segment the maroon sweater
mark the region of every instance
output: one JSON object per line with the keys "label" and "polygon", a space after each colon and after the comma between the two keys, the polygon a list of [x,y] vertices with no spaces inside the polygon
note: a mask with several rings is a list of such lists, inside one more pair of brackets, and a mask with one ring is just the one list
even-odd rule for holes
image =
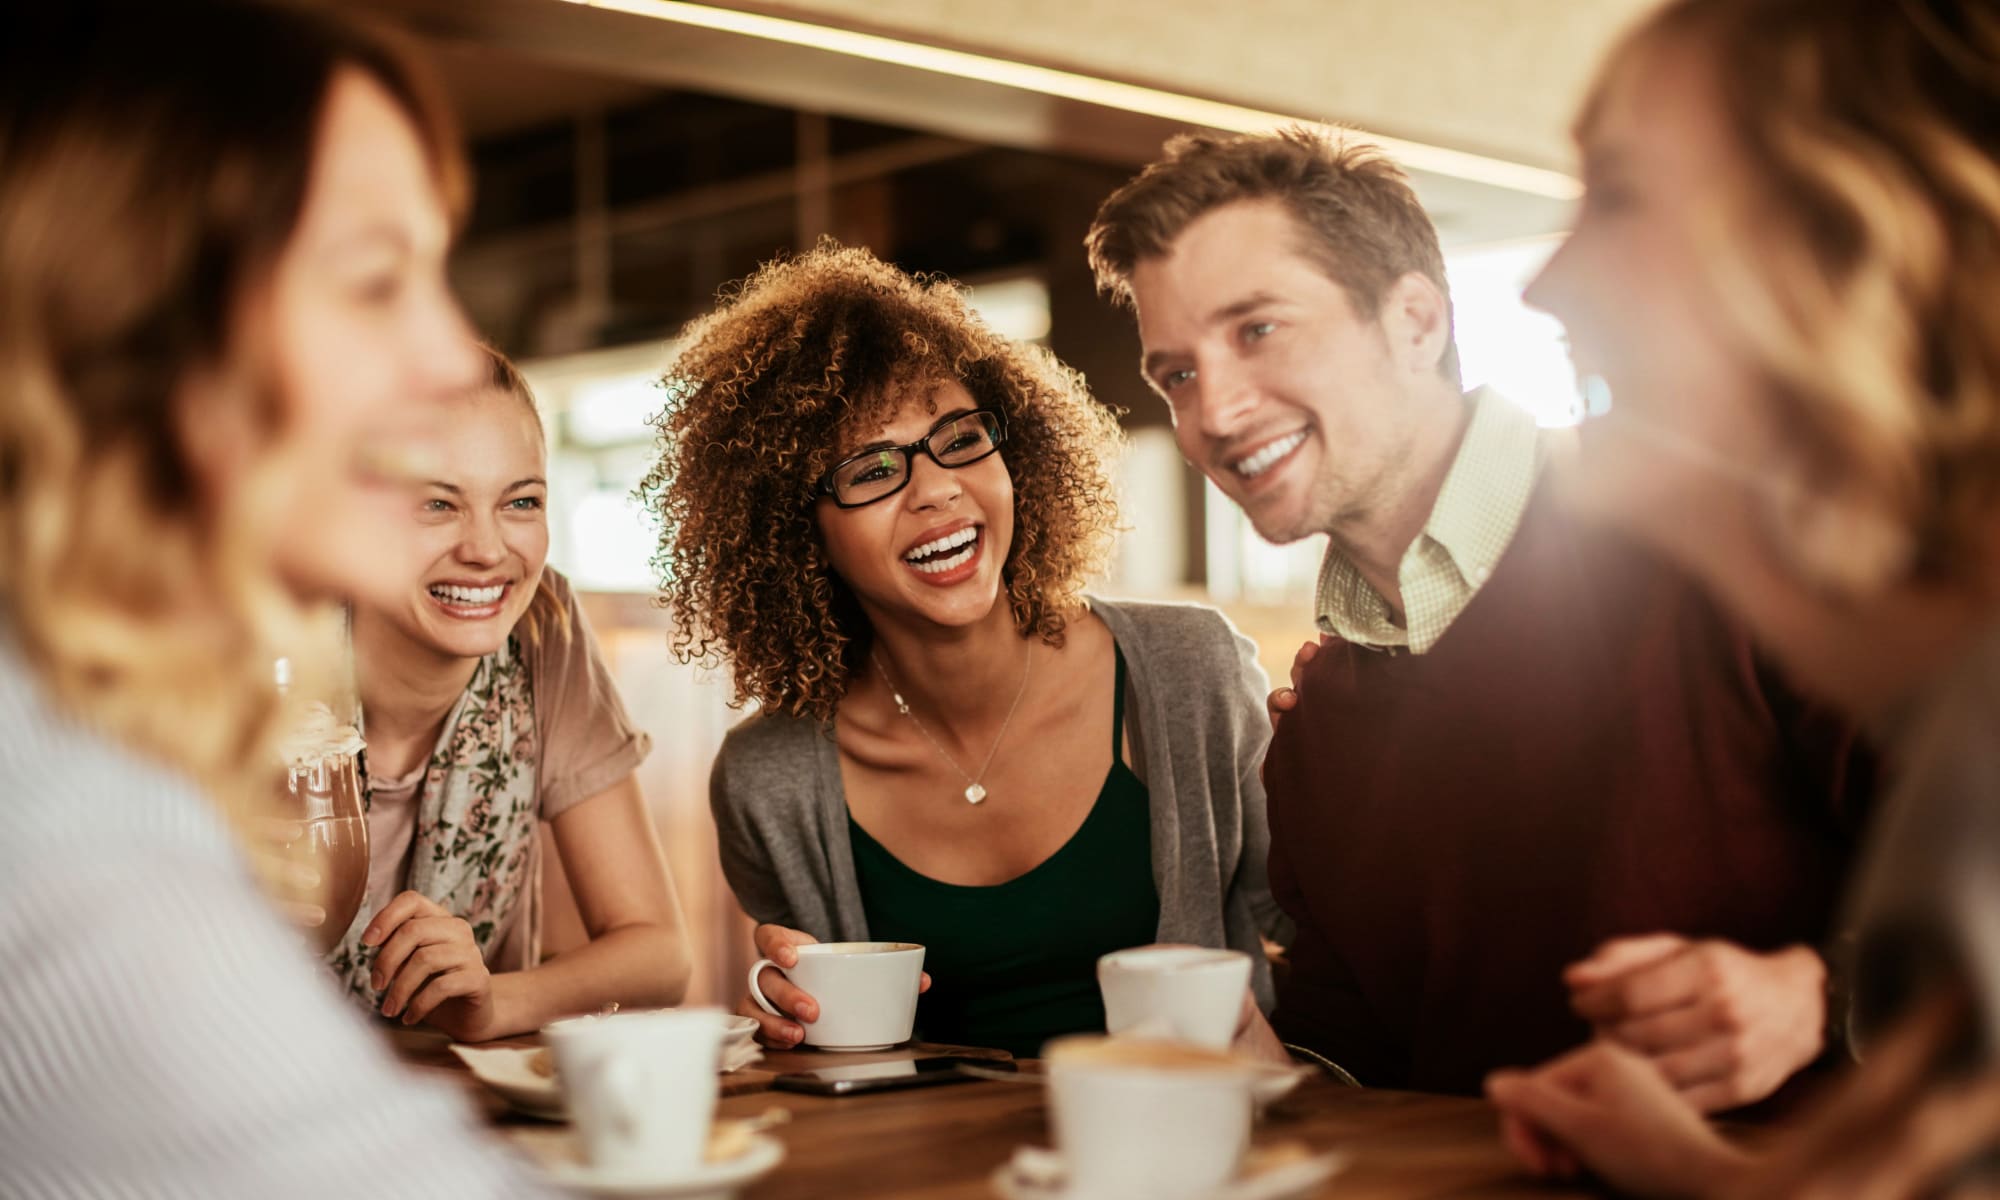
{"label": "maroon sweater", "polygon": [[1473,1093],[1491,1068],[1537,1063],[1586,1040],[1589,1028],[1570,1012],[1560,972],[1609,937],[1667,931],[1728,939],[1755,949],[1824,941],[1849,863],[1866,769],[1850,765],[1851,729],[1788,691],[1691,581],[1627,541],[1570,519],[1540,487],[1496,570],[1429,654],[1415,656],[1332,641],[1305,671],[1299,706],[1283,720],[1267,756],[1272,892],[1298,926],[1273,1022],[1282,1037],[1325,1054],[1369,1085]]}

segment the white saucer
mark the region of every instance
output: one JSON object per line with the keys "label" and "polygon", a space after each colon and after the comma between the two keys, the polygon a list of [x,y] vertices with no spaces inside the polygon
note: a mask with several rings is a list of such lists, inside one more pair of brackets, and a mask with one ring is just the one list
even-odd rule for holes
{"label": "white saucer", "polygon": [[1252,1095],[1257,1111],[1260,1115],[1267,1107],[1288,1095],[1300,1085],[1304,1079],[1314,1073],[1315,1068],[1307,1066],[1281,1066],[1274,1064],[1259,1064],[1252,1082]]}
{"label": "white saucer", "polygon": [[454,1044],[449,1048],[482,1083],[500,1095],[516,1111],[547,1120],[566,1121],[567,1113],[563,1093],[556,1079],[533,1069],[532,1061],[542,1050],[531,1047],[483,1047]]}
{"label": "white saucer", "polygon": [[540,1170],[543,1179],[556,1186],[596,1197],[615,1197],[621,1200],[728,1200],[742,1187],[770,1172],[785,1156],[784,1146],[776,1138],[754,1133],[746,1150],[725,1162],[705,1164],[693,1171],[663,1175],[626,1171],[607,1171],[572,1161],[545,1162]]}
{"label": "white saucer", "polygon": [[[1244,1160],[1247,1173],[1202,1196],[1199,1200],[1294,1200],[1309,1194],[1347,1165],[1347,1156],[1339,1152],[1328,1152],[1259,1169],[1255,1150]],[[989,1180],[1002,1200],[1095,1200],[1068,1187],[1061,1156],[1052,1150],[1021,1146],[1010,1161],[997,1168]]]}
{"label": "white saucer", "polygon": [[[533,1059],[547,1052],[545,1048],[512,1046],[488,1047],[451,1044],[450,1049],[480,1081],[501,1096],[517,1112],[547,1120],[567,1121],[568,1115],[561,1087],[553,1075],[534,1070]],[[759,1025],[747,1016],[731,1015],[726,1018],[722,1049],[723,1065],[739,1067],[759,1057],[751,1040]]]}

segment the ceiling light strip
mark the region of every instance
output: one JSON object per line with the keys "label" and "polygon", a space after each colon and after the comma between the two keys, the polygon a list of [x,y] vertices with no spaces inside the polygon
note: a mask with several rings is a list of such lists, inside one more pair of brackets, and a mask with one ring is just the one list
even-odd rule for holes
{"label": "ceiling light strip", "polygon": [[[1178,124],[1243,132],[1263,132],[1304,118],[966,52],[798,21],[675,0],[565,0],[577,4],[793,45],[1161,118]],[[1351,130],[1377,145],[1408,168],[1552,198],[1572,199],[1581,193],[1577,180],[1560,172],[1429,144]]]}

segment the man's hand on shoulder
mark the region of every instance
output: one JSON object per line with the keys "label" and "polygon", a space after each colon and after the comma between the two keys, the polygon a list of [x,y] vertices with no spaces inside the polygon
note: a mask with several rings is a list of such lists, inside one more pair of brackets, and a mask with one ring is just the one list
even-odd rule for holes
{"label": "man's hand on shoulder", "polygon": [[1682,1096],[1700,1112],[1718,1112],[1763,1100],[1823,1051],[1826,1020],[1826,965],[1815,951],[1802,945],[1761,954],[1722,940],[1692,940],[1671,934],[1615,939],[1564,972],[1573,1008],[1603,1036],[1649,1057]]}

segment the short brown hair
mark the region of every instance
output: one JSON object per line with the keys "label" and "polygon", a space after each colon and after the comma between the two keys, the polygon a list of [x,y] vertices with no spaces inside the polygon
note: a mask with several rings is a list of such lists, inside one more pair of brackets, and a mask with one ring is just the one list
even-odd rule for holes
{"label": "short brown hair", "polygon": [[[1436,231],[1401,169],[1376,146],[1313,127],[1294,125],[1266,134],[1184,133],[1167,141],[1164,155],[1104,200],[1084,241],[1100,293],[1127,307],[1132,303],[1131,276],[1140,261],[1163,256],[1191,223],[1215,209],[1241,201],[1274,200],[1286,206],[1300,227],[1303,251],[1346,291],[1358,312],[1373,317],[1394,281],[1413,271],[1431,280],[1445,298],[1450,319],[1450,291]],[[1461,376],[1456,342],[1448,342],[1439,371],[1455,381]]]}
{"label": "short brown hair", "polygon": [[1123,442],[1114,412],[1091,399],[1081,378],[1039,346],[1008,340],[984,324],[950,280],[910,276],[865,251],[828,242],[805,254],[768,264],[726,294],[719,309],[689,324],[665,378],[668,400],[659,419],[661,455],[638,491],[663,526],[654,567],[660,578],[660,604],[675,617],[674,649],[683,660],[729,664],[738,703],[754,700],[767,709],[830,719],[872,643],[872,633],[853,595],[827,562],[816,521],[815,482],[836,462],[842,430],[881,419],[924,384],[955,380],[981,405],[1002,410],[1008,431],[1002,452],[1014,484],[1014,536],[1002,579],[1017,630],[1058,646],[1085,584],[1106,563],[1117,521],[1111,466]]}

